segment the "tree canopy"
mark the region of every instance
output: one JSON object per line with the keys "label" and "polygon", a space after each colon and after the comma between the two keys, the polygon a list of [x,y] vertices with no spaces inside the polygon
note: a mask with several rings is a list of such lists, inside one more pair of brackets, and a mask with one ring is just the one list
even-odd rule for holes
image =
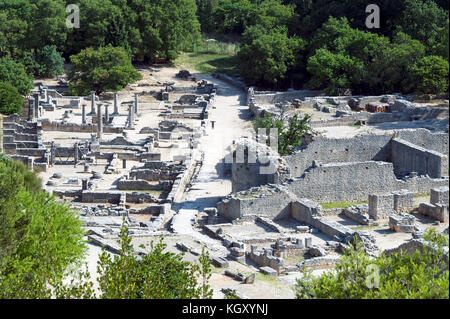
{"label": "tree canopy", "polygon": [[113,47],[111,45],[97,49],[89,48],[84,50],[78,54],[71,56],[71,61],[72,65],[68,77],[70,82],[69,85],[72,92],[78,95],[88,95],[90,91],[94,90],[98,94],[108,90],[115,91],[121,90],[127,85],[141,79],[142,75],[131,65],[131,60],[126,51],[120,47]]}

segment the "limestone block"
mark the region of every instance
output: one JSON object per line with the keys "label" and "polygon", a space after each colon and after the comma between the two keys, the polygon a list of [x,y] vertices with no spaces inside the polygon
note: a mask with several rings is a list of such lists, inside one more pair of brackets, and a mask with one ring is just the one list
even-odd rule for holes
{"label": "limestone block", "polygon": [[368,212],[370,217],[375,220],[383,219],[387,219],[391,215],[394,213],[394,194],[384,194],[382,195],[369,195],[369,208]]}

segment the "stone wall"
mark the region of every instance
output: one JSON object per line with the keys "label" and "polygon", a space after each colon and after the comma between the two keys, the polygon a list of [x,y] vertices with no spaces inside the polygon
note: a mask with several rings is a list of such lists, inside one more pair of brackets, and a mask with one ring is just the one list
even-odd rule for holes
{"label": "stone wall", "polygon": [[348,138],[344,138],[336,139],[332,138],[316,137],[304,148],[291,155],[284,157],[289,168],[292,176],[301,176],[307,168],[309,168],[314,160],[320,161],[325,164],[335,162],[389,161],[390,157],[390,142],[392,135],[379,135],[366,134]]}
{"label": "stone wall", "polygon": [[280,189],[269,187],[257,191],[257,193],[247,194],[247,192],[239,193],[230,196],[218,203],[218,213],[228,219],[232,220],[246,216],[255,215],[266,217],[272,219],[280,219],[289,216],[291,211],[290,204],[295,198],[288,193]]}
{"label": "stone wall", "polygon": [[299,198],[303,197],[322,202],[359,201],[366,200],[369,192],[376,193],[384,193],[406,189],[415,193],[425,192],[434,187],[443,186],[448,185],[448,178],[444,179],[435,179],[424,176],[402,180],[397,179],[394,173],[392,163],[383,162],[367,161],[368,162],[337,163],[325,164],[307,171],[302,177],[295,179],[289,183],[288,189]]}
{"label": "stone wall", "polygon": [[448,157],[441,153],[423,148],[399,138],[396,138],[391,141],[391,160],[394,166],[394,170],[395,174],[400,175],[404,173],[416,172],[420,175],[429,175],[430,177],[437,178],[444,176],[448,176]]}

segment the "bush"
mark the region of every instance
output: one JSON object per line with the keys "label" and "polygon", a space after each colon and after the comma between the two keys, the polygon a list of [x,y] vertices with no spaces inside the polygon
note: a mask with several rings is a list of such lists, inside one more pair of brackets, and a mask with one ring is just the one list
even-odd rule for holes
{"label": "bush", "polygon": [[358,242],[348,250],[333,270],[314,277],[309,270],[304,270],[304,275],[302,279],[297,280],[296,289],[296,298],[343,299],[375,299],[436,298],[449,299],[449,283],[448,256],[444,252],[444,246],[448,246],[448,238],[438,234],[433,230],[428,230],[423,238],[430,242],[435,248],[425,246],[422,252],[418,250],[411,255],[398,252],[389,256],[383,255],[373,258],[363,251],[362,243]]}
{"label": "bush", "polygon": [[8,115],[16,113],[21,114],[22,107],[24,100],[22,96],[21,96],[16,88],[9,83],[5,82],[0,82],[0,113],[3,114]]}
{"label": "bush", "polygon": [[[302,139],[311,129],[309,123],[311,119],[310,115],[306,114],[302,117],[296,114],[290,119],[289,119],[287,124],[281,119],[274,118],[270,115],[264,118],[258,118],[253,121],[254,129],[258,135],[258,131],[260,128],[269,129],[277,129],[278,133],[278,153],[283,156],[292,154],[294,148],[300,146]],[[270,140],[267,144],[270,146]]]}
{"label": "bush", "polygon": [[416,84],[416,91],[419,93],[428,94],[432,94],[443,93],[447,92],[449,84],[448,75],[449,77],[449,63],[443,58],[439,56],[428,56],[421,59],[414,64],[411,69],[411,72],[413,79]]}
{"label": "bush", "polygon": [[33,86],[33,78],[26,73],[25,68],[22,64],[16,62],[10,58],[4,57],[0,59],[0,82],[7,82],[16,88],[20,94],[24,95],[28,95]]}

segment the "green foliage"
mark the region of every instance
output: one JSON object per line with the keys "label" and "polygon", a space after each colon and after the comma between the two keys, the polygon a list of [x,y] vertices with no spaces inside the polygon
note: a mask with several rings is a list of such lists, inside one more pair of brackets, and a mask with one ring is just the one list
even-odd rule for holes
{"label": "green foliage", "polygon": [[270,114],[263,118],[258,118],[253,121],[253,126],[256,133],[262,128],[267,130],[276,129],[278,133],[278,152],[281,156],[292,154],[294,148],[300,146],[302,139],[311,129],[309,123],[311,119],[310,115],[306,114],[303,116],[295,115],[289,119],[287,124],[281,119],[273,118]]}
{"label": "green foliage", "polygon": [[449,84],[448,75],[449,77],[449,65],[448,61],[443,58],[439,56],[428,56],[421,59],[414,64],[411,69],[412,76],[417,86],[416,89],[417,92],[426,94],[433,93],[442,93],[447,92]]}
{"label": "green foliage", "polygon": [[1,155],[0,160],[0,225],[3,225],[0,229],[0,298],[49,298],[51,294],[51,287],[62,281],[69,266],[79,262],[84,252],[84,244],[82,238],[84,234],[79,217],[67,205],[56,202],[54,198],[40,189],[40,181],[33,172],[28,171],[24,165],[12,161],[5,156]]}
{"label": "green foliage", "polygon": [[53,76],[58,75],[64,73],[64,59],[61,53],[57,51],[55,44],[50,46],[45,46],[41,49],[37,51],[35,61],[35,75],[44,76]]}
{"label": "green foliage", "polygon": [[[342,299],[383,299],[387,298],[396,299],[440,298],[449,299],[449,286],[448,255],[444,254],[443,246],[448,246],[448,239],[429,229],[424,237],[434,245],[434,249],[425,246],[422,252],[417,251],[410,255],[398,252],[388,256],[382,254],[378,257],[372,258],[363,251],[362,243],[358,242],[348,250],[333,270],[314,277],[310,270],[304,270],[302,279],[297,280],[296,291],[297,298]],[[379,284],[376,286],[376,274],[379,274]]]}
{"label": "green foliage", "polygon": [[248,27],[243,35],[242,42],[238,55],[239,62],[241,70],[241,74],[248,84],[257,84],[261,85],[268,84],[276,84],[285,77],[288,71],[296,62],[296,51],[302,47],[302,41],[297,38],[292,38],[288,37],[286,28],[281,27],[268,30],[260,26]]}
{"label": "green foliage", "polygon": [[16,88],[9,83],[5,82],[0,82],[0,113],[6,115],[15,114],[13,113],[21,114],[22,105],[24,101],[23,97],[19,94]]}
{"label": "green foliage", "polygon": [[17,89],[19,93],[23,95],[27,95],[30,91],[33,86],[33,79],[27,74],[23,65],[14,61],[11,58],[5,57],[0,58],[0,81],[9,83]]}
{"label": "green foliage", "polygon": [[123,48],[108,46],[97,49],[88,48],[76,55],[71,56],[72,68],[68,75],[70,88],[73,93],[79,95],[86,95],[93,90],[98,94],[108,90],[115,91],[121,90],[127,85],[141,79],[142,75],[136,70],[135,70],[127,53]]}
{"label": "green foliage", "polygon": [[[208,255],[203,252],[200,258],[200,265],[183,261],[181,255],[165,251],[166,246],[161,239],[155,244],[151,243],[150,252],[137,259],[127,229],[124,225],[121,230],[120,241],[121,249],[118,256],[113,257],[105,252],[101,255],[98,268],[100,289],[102,293],[101,298],[124,299],[176,299],[209,298],[213,295],[208,283],[211,269]],[[202,280],[198,285],[198,278]]]}
{"label": "green foliage", "polygon": [[360,75],[363,69],[363,65],[360,61],[342,53],[333,53],[326,49],[323,48],[316,51],[315,55],[311,56],[308,60],[307,71],[312,74],[312,76],[308,84],[309,87],[313,89],[324,89],[325,92],[331,95],[342,95],[348,90],[352,88],[354,84],[358,84],[360,79]]}

